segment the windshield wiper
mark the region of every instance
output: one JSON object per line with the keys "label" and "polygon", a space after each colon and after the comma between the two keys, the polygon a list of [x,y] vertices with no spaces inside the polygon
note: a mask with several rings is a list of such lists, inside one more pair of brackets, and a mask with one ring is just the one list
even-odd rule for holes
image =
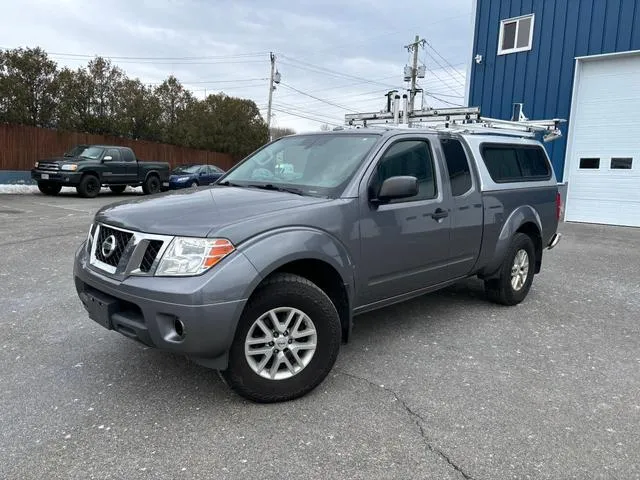
{"label": "windshield wiper", "polygon": [[234,183],[233,183],[227,180],[219,183],[214,184],[216,185],[227,186],[243,188],[246,186]]}
{"label": "windshield wiper", "polygon": [[267,190],[272,190],[282,192],[286,192],[302,196],[306,195],[302,190],[294,187],[279,186],[272,184],[250,184],[249,187],[262,189]]}

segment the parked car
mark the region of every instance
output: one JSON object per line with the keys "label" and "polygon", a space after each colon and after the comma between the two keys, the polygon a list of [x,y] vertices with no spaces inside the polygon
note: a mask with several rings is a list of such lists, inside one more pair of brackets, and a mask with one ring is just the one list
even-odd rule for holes
{"label": "parked car", "polygon": [[144,193],[149,194],[159,193],[163,186],[168,187],[170,167],[168,163],[162,162],[144,162],[137,159],[132,149],[127,147],[104,145],[77,145],[61,157],[36,162],[31,172],[32,179],[36,180],[40,191],[46,195],[57,195],[64,186],[76,187],[78,194],[84,197],[92,198],[98,195],[102,185],[106,185],[115,193],[122,193],[129,186],[142,186]]}
{"label": "parked car", "polygon": [[239,394],[258,402],[284,401],[302,396],[320,384],[334,365],[341,342],[349,339],[354,316],[442,288],[473,275],[483,280],[489,300],[510,306],[523,302],[542,266],[543,250],[557,245],[560,199],[555,176],[544,148],[537,140],[489,134],[455,133],[448,131],[364,128],[284,137],[268,144],[227,172],[212,188],[180,197],[180,192],[152,199],[111,205],[98,211],[83,246],[76,253],[74,271],[76,290],[91,319],[108,328],[153,347],[185,354],[196,362],[221,371],[226,382]]}
{"label": "parked car", "polygon": [[195,187],[201,185],[208,185],[214,182],[224,174],[225,171],[214,165],[194,165],[190,164],[177,167],[171,172],[169,179],[169,189],[180,189],[190,187]]}

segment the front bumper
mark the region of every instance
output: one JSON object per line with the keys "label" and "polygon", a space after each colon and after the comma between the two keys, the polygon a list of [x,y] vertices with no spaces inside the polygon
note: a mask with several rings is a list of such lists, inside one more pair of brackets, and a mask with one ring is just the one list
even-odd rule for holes
{"label": "front bumper", "polygon": [[38,182],[42,181],[65,186],[77,186],[80,182],[83,173],[57,170],[49,170],[31,169],[31,178]]}
{"label": "front bumper", "polygon": [[[239,291],[241,284],[246,287],[246,275],[257,275],[255,269],[243,255],[238,255],[201,276],[180,278],[131,276],[121,281],[96,271],[88,262],[88,254],[84,243],[77,251],[74,266],[74,277],[77,293],[92,319],[107,329],[113,330],[151,347],[187,355],[197,362],[215,369],[225,369],[227,365],[227,354],[234,337],[237,324],[246,303]],[[234,279],[239,279],[245,276],[245,282],[238,282],[238,287],[234,289]],[[216,295],[220,300],[212,300]],[[239,299],[232,299],[236,295]]]}

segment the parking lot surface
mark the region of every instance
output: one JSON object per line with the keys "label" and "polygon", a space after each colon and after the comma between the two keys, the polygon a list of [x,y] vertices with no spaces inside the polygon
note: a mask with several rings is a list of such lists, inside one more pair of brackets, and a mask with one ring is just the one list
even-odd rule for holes
{"label": "parking lot surface", "polygon": [[509,308],[486,302],[480,281],[472,279],[438,293],[356,318],[352,341],[343,347],[333,372],[314,392],[297,401],[271,405],[252,404],[234,395],[214,373],[179,356],[149,349],[90,321],[75,294],[72,277],[73,253],[86,236],[93,213],[103,204],[138,196],[105,194],[91,201],[67,194],[52,198],[39,195],[0,195],[0,393],[0,479],[58,478],[95,479],[287,478],[365,479],[640,478],[640,229],[568,224],[559,227],[564,236],[557,248],[545,254],[543,269],[524,304]]}

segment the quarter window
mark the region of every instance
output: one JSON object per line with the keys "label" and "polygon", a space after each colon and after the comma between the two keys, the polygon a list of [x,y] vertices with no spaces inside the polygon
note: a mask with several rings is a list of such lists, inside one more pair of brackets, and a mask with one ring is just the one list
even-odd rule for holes
{"label": "quarter window", "polygon": [[459,140],[452,139],[442,139],[441,142],[446,162],[453,196],[458,196],[462,195],[471,189],[472,183],[471,174],[468,160],[463,147]]}
{"label": "quarter window", "polygon": [[532,46],[534,19],[534,14],[502,20],[500,25],[498,54],[500,55],[524,51],[531,50]]}
{"label": "quarter window", "polygon": [[417,195],[408,199],[398,199],[390,203],[422,200],[435,198],[437,193],[433,161],[430,148],[427,141],[420,140],[416,141],[410,140],[396,142],[388,149],[380,161],[371,187],[377,195],[384,180],[396,176],[415,176],[418,180],[419,189]]}

